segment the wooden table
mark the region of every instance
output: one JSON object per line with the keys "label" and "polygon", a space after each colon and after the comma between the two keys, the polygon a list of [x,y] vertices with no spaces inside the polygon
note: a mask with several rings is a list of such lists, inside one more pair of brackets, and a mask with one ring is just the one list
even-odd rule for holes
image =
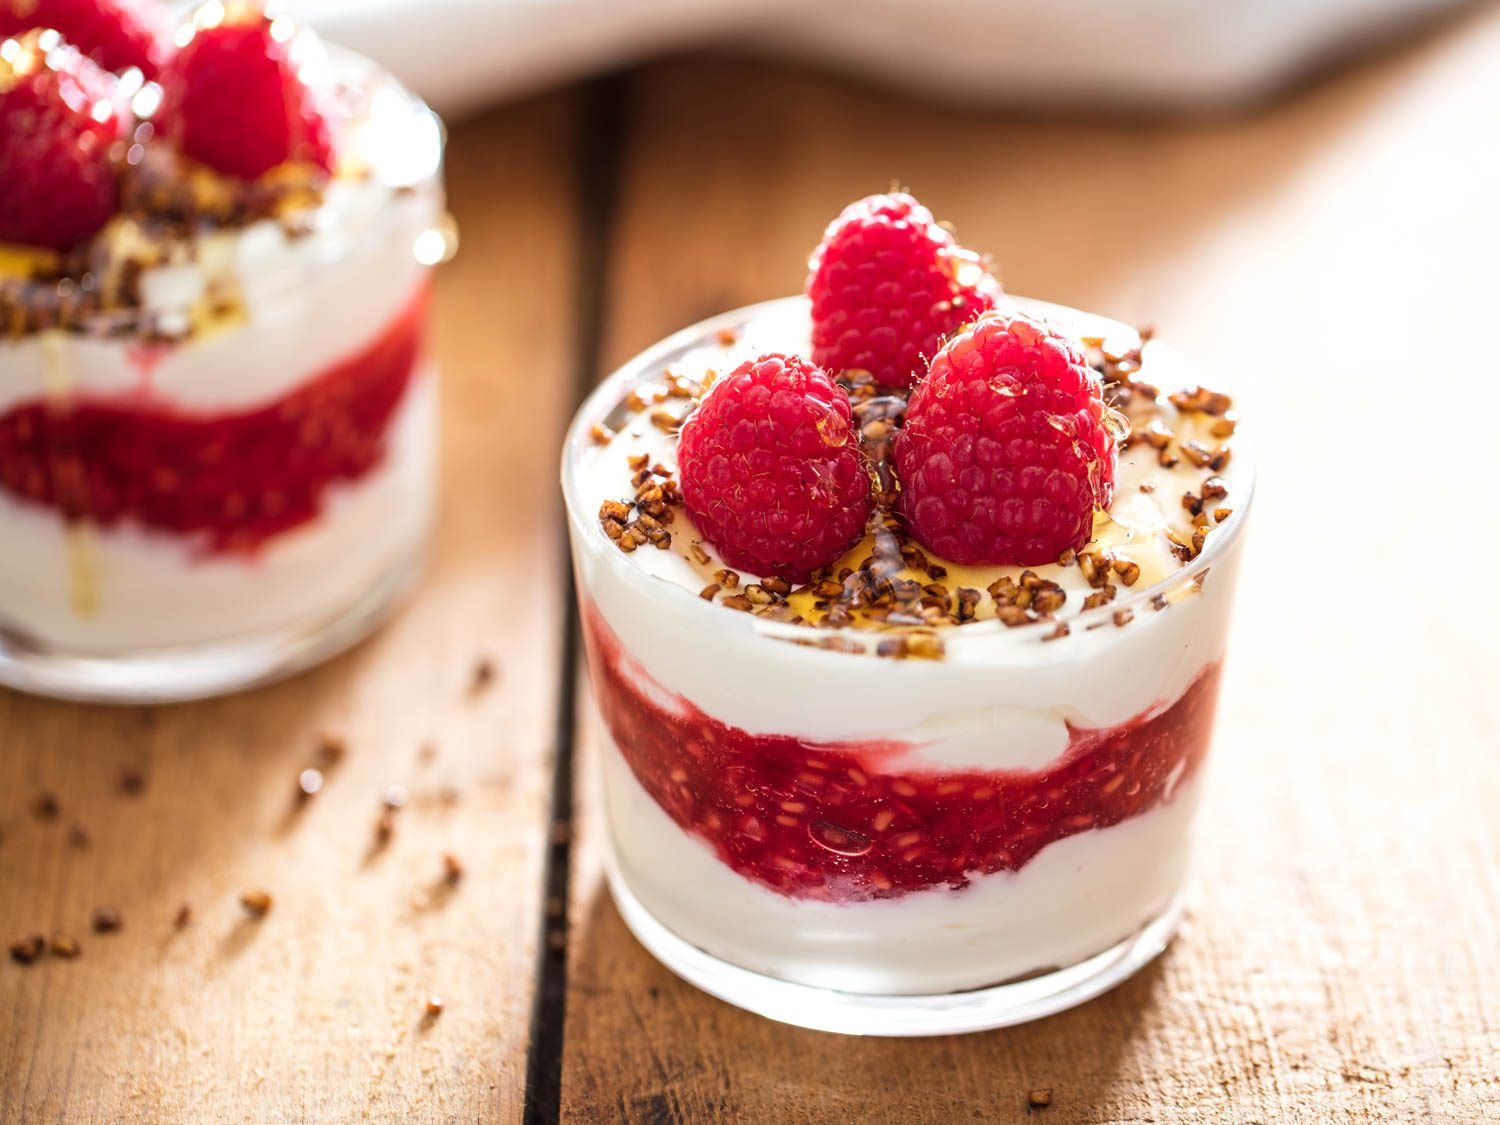
{"label": "wooden table", "polygon": [[[1165,123],[1012,120],[923,105],[827,77],[716,58],[681,59],[497,111],[453,130],[449,177],[465,244],[439,283],[436,343],[445,370],[446,478],[435,562],[419,598],[391,628],[353,653],[295,681],[210,704],[142,709],[83,708],[0,694],[0,937],[66,930],[83,945],[79,959],[0,965],[0,1120],[465,1119],[887,1121],[1013,1120],[1024,1116],[1027,1090],[1053,1089],[1052,1121],[1500,1120],[1500,639],[1494,595],[1500,450],[1494,423],[1500,283],[1500,12],[1489,6],[1244,119]],[[1264,463],[1188,918],[1170,953],[1113,994],[1032,1027],[933,1041],[860,1041],[790,1030],[734,1010],[676,981],[629,938],[602,885],[591,760],[599,733],[570,641],[554,452],[570,409],[587,383],[652,340],[704,314],[798,288],[806,253],[843,202],[901,179],[1000,263],[1010,289],[1153,324],[1240,394]],[[299,806],[293,786],[325,734],[349,745],[321,794]],[[374,846],[382,793],[394,784],[410,792],[386,847]],[[275,898],[266,918],[249,920],[236,900],[256,888]],[[123,930],[96,936],[88,917],[100,905],[120,911]],[[31,805],[50,791],[60,815],[42,820]],[[444,883],[445,853],[464,867],[456,887]],[[473,681],[486,658],[499,672],[487,687]]]}

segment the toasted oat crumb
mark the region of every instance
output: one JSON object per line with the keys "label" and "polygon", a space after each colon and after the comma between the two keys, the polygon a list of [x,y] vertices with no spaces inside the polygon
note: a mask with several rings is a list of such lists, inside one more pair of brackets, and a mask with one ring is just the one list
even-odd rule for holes
{"label": "toasted oat crumb", "polygon": [[595,444],[602,445],[607,445],[611,439],[615,436],[615,432],[607,426],[602,423],[597,423],[592,426],[590,433],[591,439]]}
{"label": "toasted oat crumb", "polygon": [[471,691],[477,694],[489,686],[494,680],[496,676],[496,668],[494,662],[487,656],[482,656],[476,661],[471,674]]}
{"label": "toasted oat crumb", "polygon": [[1029,1091],[1027,1099],[1029,1108],[1044,1108],[1052,1105],[1053,1092],[1051,1088],[1040,1088]]}
{"label": "toasted oat crumb", "polygon": [[257,919],[265,917],[270,911],[273,905],[273,898],[267,891],[258,889],[242,893],[239,900],[242,907],[249,916]]}
{"label": "toasted oat crumb", "polygon": [[110,907],[100,907],[93,910],[91,914],[91,927],[94,932],[102,934],[117,932],[123,927],[123,921],[118,911]]}
{"label": "toasted oat crumb", "polygon": [[76,940],[64,933],[58,933],[53,936],[49,945],[49,949],[52,955],[64,959],[75,959],[81,954],[81,948]]}
{"label": "toasted oat crumb", "polygon": [[427,998],[425,1004],[425,1014],[432,1019],[442,1014],[445,1006],[443,999],[435,994]]}
{"label": "toasted oat crumb", "polygon": [[60,814],[60,804],[56,795],[50,792],[39,793],[34,799],[31,806],[32,812],[38,819],[49,820],[55,820]]}
{"label": "toasted oat crumb", "polygon": [[457,856],[452,853],[445,853],[443,857],[443,864],[444,882],[450,885],[455,885],[462,879],[465,869]]}
{"label": "toasted oat crumb", "polygon": [[347,743],[341,736],[327,732],[319,734],[315,750],[315,755],[320,765],[326,768],[337,764],[343,760],[347,753]]}
{"label": "toasted oat crumb", "polygon": [[1114,599],[1117,589],[1113,584],[1106,583],[1103,587],[1085,597],[1083,605],[1084,610],[1089,610],[1103,606]]}
{"label": "toasted oat crumb", "polygon": [[9,945],[9,954],[13,961],[23,965],[31,964],[41,957],[45,951],[47,942],[44,937],[38,934],[29,936],[13,942]]}
{"label": "toasted oat crumb", "polygon": [[1120,577],[1123,584],[1128,587],[1133,586],[1139,578],[1141,572],[1139,565],[1132,560],[1120,558],[1113,561],[1112,568],[1116,575]]}

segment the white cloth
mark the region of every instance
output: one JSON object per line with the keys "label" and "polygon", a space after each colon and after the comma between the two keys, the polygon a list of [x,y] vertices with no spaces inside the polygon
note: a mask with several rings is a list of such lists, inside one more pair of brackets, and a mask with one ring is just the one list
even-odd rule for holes
{"label": "white cloth", "polygon": [[1073,104],[1172,107],[1236,103],[1266,92],[1320,60],[1461,2],[1457,0],[290,0],[289,8],[326,36],[381,61],[447,114],[668,49],[713,42],[813,58],[875,78],[980,103]]}

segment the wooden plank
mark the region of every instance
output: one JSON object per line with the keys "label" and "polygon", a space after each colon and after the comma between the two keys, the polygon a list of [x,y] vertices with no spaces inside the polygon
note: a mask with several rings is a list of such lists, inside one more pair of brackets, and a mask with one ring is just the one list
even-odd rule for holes
{"label": "wooden plank", "polygon": [[[571,389],[573,96],[567,95],[515,106],[453,130],[449,183],[464,247],[438,280],[435,335],[444,381],[444,486],[434,560],[417,599],[383,634],[333,664],[283,685],[203,705],[128,709],[82,708],[0,693],[0,935],[69,930],[84,946],[80,960],[0,965],[0,1120],[296,1120],[519,1117],[536,942],[559,647],[561,554],[549,529],[559,510],[551,468]],[[344,735],[351,749],[317,798],[295,812],[292,788],[323,731]],[[411,791],[388,848],[371,850],[382,792],[394,783]],[[264,921],[245,920],[237,895],[263,886],[276,900]],[[125,927],[113,937],[89,933],[91,908],[118,907]],[[40,823],[26,809],[43,790],[59,795],[61,818]],[[136,799],[117,792],[119,770],[140,768],[148,786]],[[500,671],[487,691],[470,690],[475,664],[489,656]],[[453,852],[466,870],[457,888],[442,889],[443,854]],[[73,823],[93,838],[86,852],[64,842]],[[429,993],[447,1002],[439,1020],[423,1021]],[[174,934],[174,914],[189,902],[193,921]],[[430,740],[437,756],[424,764],[418,748]]]}
{"label": "wooden plank", "polygon": [[[629,938],[599,878],[600,811],[588,760],[582,764],[583,836],[574,864],[564,1111],[577,1120],[948,1121],[1023,1117],[1027,1090],[1052,1087],[1054,1122],[1388,1119],[1473,1121],[1500,1113],[1500,877],[1497,873],[1500,717],[1494,687],[1500,647],[1487,594],[1500,444],[1472,427],[1491,399],[1500,157],[1489,143],[1500,93],[1500,13],[1487,7],[1410,46],[1243,120],[1146,125],[984,119],[797,72],[713,59],[655,65],[638,81],[605,349],[615,362],[700,315],[798,289],[805,255],[843,203],[901,179],[999,262],[1012,290],[1155,324],[1242,399],[1264,466],[1223,701],[1188,919],[1170,953],[1125,986],[1084,1007],[1034,1025],[982,1035],[926,1041],[863,1041],[788,1030],[730,1008],[674,979]],[[584,758],[600,730],[584,710]]]}

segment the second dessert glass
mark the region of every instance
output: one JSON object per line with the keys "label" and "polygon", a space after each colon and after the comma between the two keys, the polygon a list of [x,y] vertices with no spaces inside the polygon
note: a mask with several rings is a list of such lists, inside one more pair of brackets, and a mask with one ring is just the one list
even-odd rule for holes
{"label": "second dessert glass", "polygon": [[[142,204],[114,220],[86,250],[84,278],[11,279],[0,296],[32,320],[0,347],[0,684],[85,701],[190,699],[276,678],[337,653],[370,631],[414,580],[429,533],[435,486],[436,380],[424,347],[431,268],[449,252],[441,179],[443,134],[436,116],[385,72],[350,52],[329,48],[330,83],[346,115],[342,165],[316,204],[246,221],[182,222],[176,199],[195,185],[163,159],[160,184],[151,182],[155,146],[148,124],[136,129]],[[81,285],[120,285],[122,308],[72,311]],[[166,214],[153,211],[154,191],[167,193]]]}

